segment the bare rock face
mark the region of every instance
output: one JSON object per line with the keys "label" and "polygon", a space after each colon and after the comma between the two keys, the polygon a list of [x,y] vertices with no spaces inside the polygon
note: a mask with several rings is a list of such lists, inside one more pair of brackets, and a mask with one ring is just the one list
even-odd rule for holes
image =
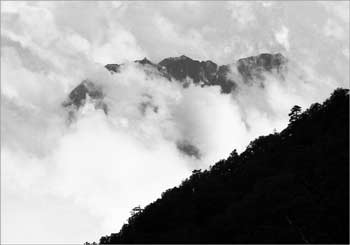
{"label": "bare rock face", "polygon": [[[147,76],[151,79],[158,76],[170,81],[175,80],[181,83],[184,87],[188,87],[188,79],[192,79],[193,83],[202,87],[209,86],[220,86],[221,92],[227,94],[232,92],[237,86],[237,82],[230,75],[232,67],[236,66],[239,75],[244,83],[259,83],[263,85],[265,79],[264,74],[269,73],[277,75],[279,79],[283,80],[286,73],[288,60],[281,53],[273,54],[264,53],[259,55],[240,59],[235,63],[219,66],[215,63],[209,60],[205,61],[194,60],[184,55],[177,57],[166,58],[157,64],[152,62],[146,58],[145,59],[133,61],[144,70]],[[84,80],[75,88],[71,91],[63,105],[71,111],[76,111],[85,105],[87,98],[93,101],[96,109],[102,109],[108,115],[108,107],[104,100],[104,94],[101,88],[95,85],[92,81]],[[112,73],[120,73],[124,64],[108,64],[104,67]],[[144,108],[146,105],[140,105],[140,108]],[[157,108],[155,104],[154,108]]]}
{"label": "bare rock face", "polygon": [[[184,55],[177,57],[166,58],[157,64],[152,62],[146,58],[134,61],[135,64],[145,71],[146,79],[151,79],[154,77],[159,77],[166,78],[166,80],[180,82],[184,88],[189,85],[188,79],[192,79],[193,83],[202,87],[209,86],[219,86],[222,93],[228,94],[235,90],[238,83],[230,76],[231,68],[236,66],[241,80],[246,83],[258,83],[263,84],[265,73],[276,73],[282,80],[286,70],[287,60],[282,54],[259,54],[261,55],[239,59],[236,63],[219,66],[215,63],[209,60],[205,61],[194,60]],[[88,102],[92,104],[96,110],[101,109],[108,116],[108,107],[104,100],[105,96],[101,87],[88,80],[84,80],[76,87],[71,91],[63,105],[67,109],[68,115],[68,119],[70,122],[76,118],[76,113]],[[159,107],[155,104],[151,95],[144,94],[142,102],[139,105],[139,110],[142,115],[149,113],[158,113]],[[198,159],[201,157],[201,153],[197,147],[191,143],[186,141],[177,142],[177,149],[184,154]],[[112,73],[120,73],[124,64],[108,64],[104,67]]]}
{"label": "bare rock face", "polygon": [[[153,63],[146,58],[141,60],[137,60],[134,62],[145,67],[151,67],[154,71],[158,71],[158,75],[167,78],[169,81],[172,78],[183,83],[184,88],[187,86],[186,81],[188,78],[192,79],[193,83],[202,86],[220,86],[222,93],[231,93],[236,88],[237,84],[229,75],[232,67],[236,66],[239,74],[245,83],[251,83],[255,80],[264,81],[265,79],[264,74],[269,73],[273,73],[278,76],[279,79],[283,80],[287,70],[287,64],[288,60],[281,53],[273,54],[264,53],[259,55],[240,59],[235,63],[219,66],[210,60],[206,61],[202,61],[194,60],[184,55],[177,57],[166,58],[157,64]],[[111,73],[120,72],[121,65],[117,64],[109,64],[105,66]],[[146,72],[152,74],[148,69]]]}
{"label": "bare rock face", "polygon": [[105,65],[105,68],[111,72],[117,73],[120,72],[121,65],[117,64],[109,64]]}
{"label": "bare rock face", "polygon": [[144,59],[140,60],[135,60],[135,63],[140,63],[138,64],[144,65],[149,64],[147,65],[155,66],[155,64],[153,63],[145,57]]}
{"label": "bare rock face", "polygon": [[257,79],[264,80],[263,72],[274,72],[282,79],[284,79],[284,76],[287,71],[287,64],[288,60],[280,53],[274,54],[269,54],[265,53],[257,56],[253,56],[241,59],[238,60],[237,65],[237,69],[242,76],[245,82],[248,82]]}
{"label": "bare rock face", "polygon": [[78,108],[82,106],[87,95],[94,99],[102,99],[104,96],[101,89],[97,88],[94,83],[88,80],[85,80],[79,84],[75,89],[73,89],[69,95],[69,98],[67,102],[65,102],[65,106],[68,106],[73,104]]}
{"label": "bare rock face", "polygon": [[163,60],[158,64],[166,70],[169,75],[177,80],[182,81],[188,77],[192,79],[194,84],[199,84],[202,86],[212,86],[217,85],[221,87],[221,93],[230,93],[235,86],[234,81],[229,79],[227,75],[230,71],[229,65],[219,66],[215,63],[211,61],[201,61],[193,60],[183,55],[182,56],[173,58],[168,58]]}
{"label": "bare rock face", "polygon": [[84,80],[75,88],[71,91],[66,101],[64,101],[62,105],[67,108],[70,112],[70,116],[74,116],[72,114],[73,110],[78,110],[83,106],[84,106],[88,98],[92,101],[95,107],[95,109],[102,109],[106,115],[107,113],[108,115],[108,109],[107,105],[103,102],[104,94],[101,88],[96,86],[94,83],[88,80]]}
{"label": "bare rock face", "polygon": [[[264,53],[259,55],[240,59],[234,64],[218,66],[217,64],[211,61],[202,61],[194,60],[184,55],[177,57],[166,58],[157,64],[152,62],[146,58],[134,61],[137,64],[141,66],[149,77],[156,76],[160,76],[165,78],[169,81],[173,79],[182,83],[185,88],[187,85],[185,80],[192,79],[193,83],[202,86],[219,86],[222,93],[230,93],[236,88],[237,84],[229,75],[231,71],[231,67],[236,65],[239,74],[244,82],[251,83],[264,80],[264,74],[269,73],[273,73],[278,75],[280,79],[284,79],[287,69],[288,60],[281,53],[273,54]],[[106,114],[108,113],[108,107],[103,101],[104,95],[101,88],[97,87],[94,83],[88,80],[85,80],[72,90],[67,99],[63,104],[64,107],[70,107],[74,106],[77,110],[85,104],[87,95],[95,102],[97,109],[103,109]],[[112,73],[119,73],[123,64],[108,64],[104,67]]]}
{"label": "bare rock face", "polygon": [[177,149],[184,154],[190,157],[197,158],[195,159],[200,159],[201,157],[201,153],[199,149],[194,145],[187,141],[180,141],[182,142],[177,142]]}
{"label": "bare rock face", "polygon": [[[208,82],[208,80],[207,76],[209,72],[208,71],[204,69],[204,63],[206,62],[200,62],[192,59],[186,56],[182,55],[182,56],[174,58],[169,58],[162,60],[159,64],[160,66],[165,68],[168,73],[174,78],[177,80],[181,81],[187,78],[188,77],[192,79],[195,84],[200,83],[198,82],[203,81],[204,83]],[[215,74],[217,68],[215,63],[215,66],[211,68],[213,69]]]}

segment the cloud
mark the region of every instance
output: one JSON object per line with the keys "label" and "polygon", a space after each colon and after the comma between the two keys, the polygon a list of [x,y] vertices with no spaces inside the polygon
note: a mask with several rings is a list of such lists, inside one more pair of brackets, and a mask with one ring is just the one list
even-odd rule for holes
{"label": "cloud", "polygon": [[[315,101],[322,102],[336,86],[349,86],[348,24],[343,8],[348,10],[347,4],[325,6],[321,3],[310,3],[302,6],[288,3],[268,5],[261,11],[261,3],[179,2],[164,3],[90,2],[1,2],[1,164],[1,215],[2,243],[78,243],[96,240],[102,235],[117,231],[129,215],[130,209],[137,205],[143,206],[159,197],[164,190],[177,185],[196,168],[205,168],[228,155],[235,148],[242,152],[251,139],[284,128],[288,121],[287,113],[295,103],[305,108]],[[210,59],[220,64],[233,63],[236,59],[262,52],[283,52],[290,60],[288,73],[282,82],[272,74],[265,74],[264,90],[258,85],[249,85],[242,83],[233,64],[231,75],[239,82],[237,93],[222,95],[218,87],[197,87],[192,84],[185,89],[175,81],[170,82],[156,75],[149,77],[139,66],[128,62],[146,56],[157,62],[165,57],[184,54],[201,60]],[[104,101],[109,107],[108,116],[88,103],[76,113],[76,121],[67,123],[67,112],[61,105],[71,90],[86,78],[101,86],[105,95]],[[102,67],[105,63],[127,63],[122,72],[112,75]],[[181,143],[198,150],[200,157],[192,157],[179,150]],[[330,28],[329,23],[336,24],[337,28]]]}
{"label": "cloud", "polygon": [[337,3],[328,1],[320,1],[320,2],[325,8],[328,12],[341,20],[346,23],[349,23],[349,2],[346,1]]}
{"label": "cloud", "polygon": [[[101,64],[120,63],[130,60],[134,60],[143,58],[143,57],[147,56],[145,52],[138,46],[136,41],[133,35],[126,31],[122,30],[115,31],[115,28],[111,27],[108,35],[109,35],[108,41],[94,46],[92,50],[92,56],[93,60]],[[116,46],[119,49],[115,49]]]}
{"label": "cloud", "polygon": [[346,38],[345,32],[344,29],[333,20],[328,18],[326,26],[324,28],[324,32],[326,36],[328,36],[336,38],[341,40]]}
{"label": "cloud", "polygon": [[275,33],[275,37],[278,43],[279,43],[284,47],[286,51],[289,51],[290,46],[288,38],[289,31],[287,27],[283,26],[282,26],[281,30]]}
{"label": "cloud", "polygon": [[234,20],[238,22],[239,25],[242,25],[242,27],[246,27],[246,25],[252,22],[256,21],[255,14],[254,16],[253,10],[251,4],[248,4],[244,2],[238,1],[234,1],[236,2],[229,2],[229,8],[231,12],[231,16]]}

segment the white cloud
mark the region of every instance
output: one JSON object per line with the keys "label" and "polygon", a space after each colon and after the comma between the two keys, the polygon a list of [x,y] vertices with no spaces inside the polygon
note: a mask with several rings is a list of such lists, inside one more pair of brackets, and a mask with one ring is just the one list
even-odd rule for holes
{"label": "white cloud", "polygon": [[344,48],[342,52],[345,57],[349,60],[349,58],[350,54],[348,53],[350,53],[349,48]]}
{"label": "white cloud", "polygon": [[285,50],[289,51],[290,47],[288,36],[289,35],[289,31],[287,27],[283,26],[282,26],[281,30],[275,33],[275,37],[278,43],[280,43],[285,49]]}
{"label": "white cloud", "polygon": [[267,8],[272,6],[274,3],[275,2],[269,1],[263,1],[261,2],[262,6]]}
{"label": "white cloud", "polygon": [[320,1],[320,2],[325,8],[325,9],[333,15],[341,20],[346,23],[349,24],[349,1],[339,1],[335,2],[329,1]]}
{"label": "white cloud", "polygon": [[92,59],[97,62],[101,64],[120,63],[127,61],[133,60],[140,59],[146,56],[146,55],[137,44],[135,39],[132,34],[126,31],[121,29],[116,31],[112,28],[110,28],[109,37],[107,42],[95,44],[92,51]]}
{"label": "white cloud", "polygon": [[333,38],[339,39],[341,40],[346,38],[346,34],[344,30],[341,25],[340,25],[335,21],[331,19],[328,19],[325,27],[324,28],[324,32],[326,36],[335,37]]}
{"label": "white cloud", "polygon": [[8,1],[4,1],[2,2],[1,3],[1,12],[6,13],[18,13],[21,8],[27,5],[25,4],[27,3],[19,1],[15,3]]}
{"label": "white cloud", "polygon": [[[308,11],[306,16],[291,4],[274,4],[260,11],[261,3],[233,3],[207,2],[178,3],[74,2],[1,2],[1,70],[1,180],[2,196],[1,225],[3,241],[9,243],[81,243],[118,230],[133,206],[146,204],[158,197],[165,189],[180,183],[194,168],[204,168],[225,157],[235,148],[242,151],[252,138],[285,127],[290,106],[297,104],[305,107],[315,101],[322,101],[336,86],[348,84],[349,50],[348,22],[344,21],[344,10],[325,7],[329,14],[320,19]],[[157,78],[150,79],[134,65],[129,64],[122,73],[112,75],[100,65],[128,61],[147,56],[157,61],[165,57],[184,54],[197,59],[211,59],[218,63],[232,63],[237,58],[262,52],[283,52],[282,44],[287,51],[291,62],[300,63],[301,68],[292,66],[284,84],[267,75],[266,89],[240,84],[239,94],[221,95],[218,87],[201,88],[194,86],[184,89],[177,83]],[[77,121],[68,126],[65,112],[61,105],[71,89],[86,77],[103,87],[110,110],[107,116],[86,106],[77,116]],[[201,159],[192,158],[180,152],[175,145],[180,141],[188,141],[198,147],[202,155]],[[331,27],[331,36],[325,36],[321,27],[326,25],[325,19],[336,16],[338,25],[345,33]],[[143,114],[139,106],[146,100],[158,106],[158,113],[148,108]],[[299,78],[300,69],[306,74]]]}
{"label": "white cloud", "polygon": [[229,8],[231,12],[231,16],[234,20],[238,22],[239,25],[242,25],[242,28],[245,28],[247,24],[248,24],[255,21],[256,20],[255,16],[253,12],[253,7],[252,9],[251,3],[244,2],[240,1],[231,1],[233,2],[228,2],[228,8]]}

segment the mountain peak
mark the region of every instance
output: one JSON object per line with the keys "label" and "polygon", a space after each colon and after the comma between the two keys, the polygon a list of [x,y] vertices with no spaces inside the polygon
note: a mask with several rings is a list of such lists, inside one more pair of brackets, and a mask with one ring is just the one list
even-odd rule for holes
{"label": "mountain peak", "polygon": [[136,60],[133,62],[138,63],[144,65],[146,64],[153,65],[153,63],[145,57],[141,60]]}
{"label": "mountain peak", "polygon": [[[87,99],[90,98],[93,102],[95,106],[95,109],[102,109],[105,113],[106,114],[108,113],[108,109],[107,105],[103,102],[104,94],[101,88],[95,85],[92,81],[88,80],[83,80],[80,84],[71,91],[66,101],[64,101],[62,105],[67,108],[70,109],[74,108],[78,109],[86,104]],[[74,117],[73,113],[71,110],[70,116],[70,120]]]}
{"label": "mountain peak", "polygon": [[259,77],[257,78],[264,79],[261,75],[261,71],[266,71],[271,72],[275,70],[281,77],[283,80],[283,76],[286,71],[288,59],[280,53],[273,54],[267,53],[263,53],[256,56],[252,56],[245,58],[239,59],[237,62],[237,68],[239,72],[243,77],[244,81],[253,80],[254,77]]}
{"label": "mountain peak", "polygon": [[163,59],[160,63],[159,61],[159,65],[166,64],[172,62],[190,61],[195,61],[193,60],[187,56],[185,55],[180,55],[182,56],[170,57]]}
{"label": "mountain peak", "polygon": [[193,60],[185,55],[181,55],[179,58],[182,60]]}
{"label": "mountain peak", "polygon": [[[288,61],[281,53],[262,53],[258,55],[239,59],[237,63],[219,66],[211,60],[202,61],[194,60],[184,54],[180,56],[165,58],[157,64],[152,62],[148,59],[146,57],[141,60],[136,60],[133,62],[143,65],[149,65],[158,70],[160,75],[170,80],[171,77],[181,82],[184,82],[184,86],[186,86],[186,79],[191,78],[194,84],[199,84],[202,86],[221,86],[221,93],[229,93],[236,87],[237,81],[232,80],[229,75],[231,66],[235,65],[244,82],[250,82],[255,80],[264,81],[264,72],[276,72],[280,79],[284,79],[284,75],[287,70],[286,66]],[[112,72],[120,72],[121,64],[109,64],[104,67]]]}

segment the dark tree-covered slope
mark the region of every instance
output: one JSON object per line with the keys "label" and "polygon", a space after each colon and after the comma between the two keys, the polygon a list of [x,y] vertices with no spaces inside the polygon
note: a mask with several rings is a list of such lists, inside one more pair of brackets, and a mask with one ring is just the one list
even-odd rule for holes
{"label": "dark tree-covered slope", "polygon": [[101,238],[99,243],[266,243],[349,243],[349,99],[348,90],[338,89],[322,104],[315,104],[301,114],[298,107],[293,107],[289,126],[281,132],[261,137],[253,141],[242,154],[238,155],[234,150],[226,160],[221,160],[208,170],[195,170],[192,175],[179,186],[164,192],[161,198],[150,204],[143,209],[137,208],[119,233],[112,234]]}

